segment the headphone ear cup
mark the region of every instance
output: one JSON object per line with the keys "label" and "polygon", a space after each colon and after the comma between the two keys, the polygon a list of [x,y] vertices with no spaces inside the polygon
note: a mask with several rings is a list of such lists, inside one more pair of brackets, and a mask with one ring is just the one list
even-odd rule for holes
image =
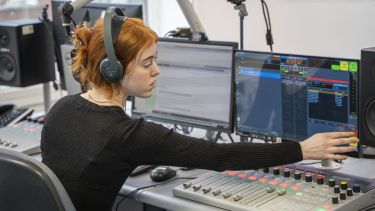
{"label": "headphone ear cup", "polygon": [[118,73],[119,77],[118,75],[119,80],[122,80],[124,75],[124,68],[122,63],[118,60],[117,59],[118,67]]}
{"label": "headphone ear cup", "polygon": [[100,71],[105,80],[112,83],[117,82],[123,78],[123,67],[122,63],[117,60],[116,59],[117,64],[116,67],[111,67],[110,62],[108,58],[106,58],[102,60],[100,64]]}

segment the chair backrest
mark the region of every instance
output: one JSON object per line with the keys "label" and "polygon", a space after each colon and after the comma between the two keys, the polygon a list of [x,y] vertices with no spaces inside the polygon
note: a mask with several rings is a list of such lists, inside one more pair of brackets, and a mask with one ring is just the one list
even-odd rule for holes
{"label": "chair backrest", "polygon": [[47,166],[33,158],[19,152],[7,149],[0,149],[0,210],[19,211],[27,210],[30,211],[56,211],[76,211],[70,199],[62,184],[56,176]]}

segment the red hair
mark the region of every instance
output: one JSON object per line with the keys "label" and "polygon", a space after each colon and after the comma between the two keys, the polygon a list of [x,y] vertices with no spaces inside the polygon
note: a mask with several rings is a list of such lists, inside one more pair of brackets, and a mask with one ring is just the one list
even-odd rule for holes
{"label": "red hair", "polygon": [[[77,77],[83,86],[87,86],[89,83],[94,85],[96,87],[105,89],[112,95],[114,91],[118,91],[121,87],[119,82],[112,84],[104,79],[101,74],[99,69],[101,60],[106,57],[106,54],[104,44],[104,23],[103,19],[99,19],[92,30],[86,27],[76,28],[73,42],[76,49],[76,55],[73,57],[72,70],[73,75]],[[125,71],[130,63],[137,58],[137,55],[145,48],[158,42],[158,37],[156,33],[143,23],[142,19],[132,18],[128,18],[122,26],[118,39],[115,45],[115,52],[118,59],[124,66],[124,74],[125,76]]]}

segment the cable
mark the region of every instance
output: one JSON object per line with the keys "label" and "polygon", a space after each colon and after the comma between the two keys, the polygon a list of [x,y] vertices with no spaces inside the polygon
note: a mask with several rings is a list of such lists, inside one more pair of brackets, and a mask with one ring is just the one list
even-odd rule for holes
{"label": "cable", "polygon": [[116,208],[115,210],[118,211],[120,205],[124,200],[133,195],[139,191],[145,189],[153,187],[156,187],[162,185],[167,184],[174,181],[181,179],[195,179],[198,177],[179,177],[160,183],[151,185],[138,188],[125,195],[119,193],[118,195],[122,196],[123,198],[117,203]]}
{"label": "cable", "polygon": [[273,52],[273,41],[272,30],[270,17],[269,10],[267,4],[264,0],[261,0],[262,6],[263,15],[265,20],[267,32],[266,33],[266,39],[267,45],[271,46],[270,47],[271,52]]}
{"label": "cable", "polygon": [[164,36],[165,37],[173,36],[176,35],[176,31],[174,30],[170,30],[172,31],[168,31]]}

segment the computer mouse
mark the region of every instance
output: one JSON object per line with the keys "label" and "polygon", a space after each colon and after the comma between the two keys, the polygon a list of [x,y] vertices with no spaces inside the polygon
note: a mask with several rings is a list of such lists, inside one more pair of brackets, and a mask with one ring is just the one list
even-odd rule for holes
{"label": "computer mouse", "polygon": [[150,176],[151,180],[155,182],[160,182],[168,180],[176,176],[176,170],[173,169],[167,166],[159,166],[152,170],[151,169]]}

